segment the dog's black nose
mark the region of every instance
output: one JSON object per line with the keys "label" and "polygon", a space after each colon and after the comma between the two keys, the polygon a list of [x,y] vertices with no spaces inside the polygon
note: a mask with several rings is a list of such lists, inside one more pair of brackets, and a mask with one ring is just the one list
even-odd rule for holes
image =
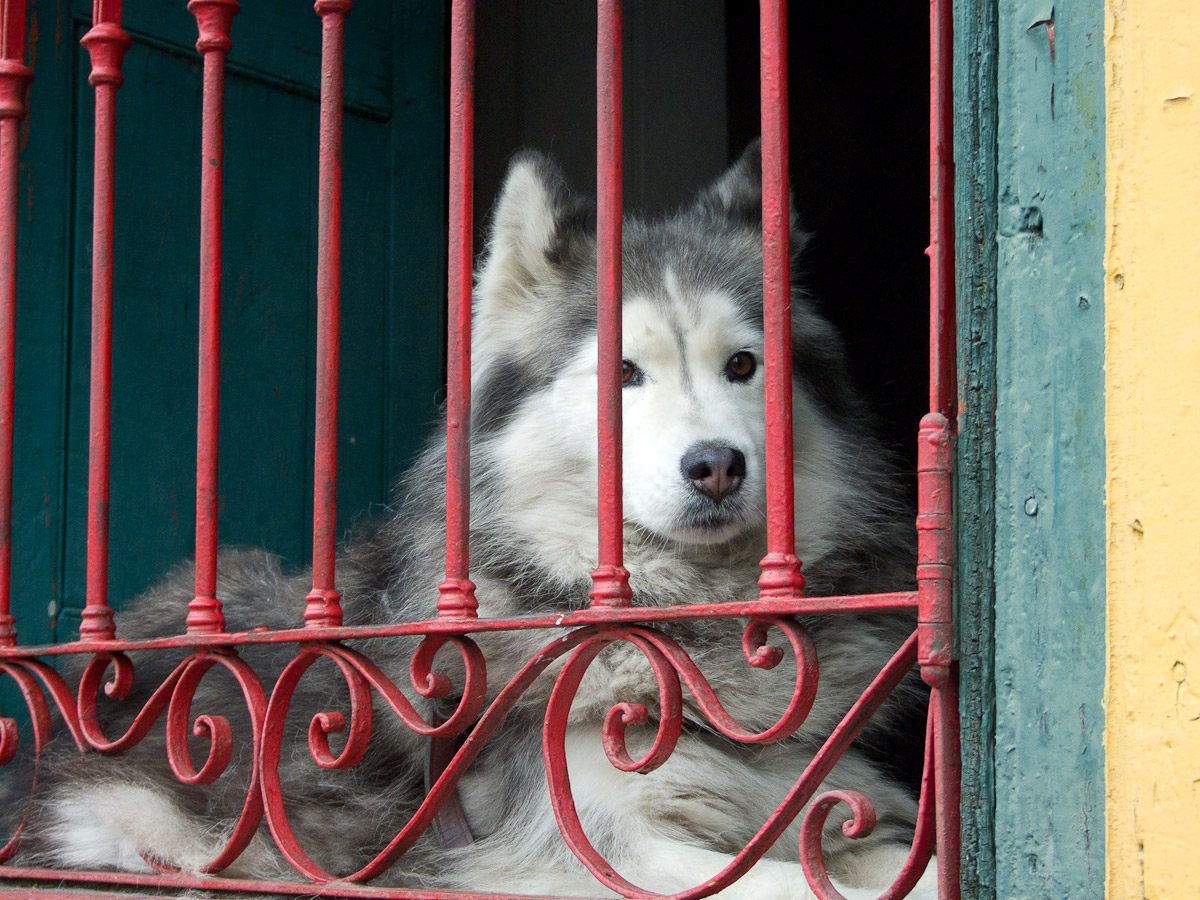
{"label": "dog's black nose", "polygon": [[732,447],[704,443],[695,445],[682,457],[681,467],[684,477],[691,481],[696,490],[719,503],[726,497],[738,490],[746,473],[746,461],[743,453]]}

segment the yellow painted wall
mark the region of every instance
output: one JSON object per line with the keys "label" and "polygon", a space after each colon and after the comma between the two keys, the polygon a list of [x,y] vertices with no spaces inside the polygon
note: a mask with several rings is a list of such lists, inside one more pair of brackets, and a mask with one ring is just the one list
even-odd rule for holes
{"label": "yellow painted wall", "polygon": [[1108,900],[1177,900],[1200,897],[1200,4],[1195,0],[1108,0],[1106,15],[1107,119],[1106,395],[1108,568],[1107,785]]}

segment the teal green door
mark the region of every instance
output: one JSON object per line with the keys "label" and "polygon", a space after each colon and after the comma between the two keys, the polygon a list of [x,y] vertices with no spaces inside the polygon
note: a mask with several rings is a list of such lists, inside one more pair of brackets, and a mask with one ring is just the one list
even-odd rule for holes
{"label": "teal green door", "polygon": [[[310,552],[315,303],[316,168],[320,21],[309,3],[252,0],[234,20],[227,78],[220,461],[220,536],[223,543],[267,547],[292,564],[304,564]],[[444,221],[443,25],[441,3],[359,2],[347,23],[339,525],[344,529],[386,500],[390,480],[412,455],[434,418],[442,377]],[[117,137],[110,596],[117,607],[193,553],[197,330],[200,71],[195,22],[182,0],[125,3],[125,28],[132,38],[118,100]],[[77,42],[90,25],[90,3],[34,0],[30,13],[33,80],[21,177],[13,600],[23,643],[37,643],[74,637],[84,597],[92,163],[92,93],[87,55]]]}

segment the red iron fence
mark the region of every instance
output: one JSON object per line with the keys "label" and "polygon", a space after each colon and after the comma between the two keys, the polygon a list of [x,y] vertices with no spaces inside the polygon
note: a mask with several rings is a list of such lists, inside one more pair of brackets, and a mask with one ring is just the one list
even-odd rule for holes
{"label": "red iron fence", "polygon": [[[339,880],[349,896],[432,897],[433,892],[361,887],[393,864],[434,820],[466,769],[524,690],[555,660],[568,657],[549,702],[544,740],[549,789],[564,839],[601,885],[628,896],[653,896],[616,874],[588,840],[572,800],[564,747],[566,714],[590,662],[613,640],[632,641],[654,669],[662,693],[663,723],[645,759],[630,759],[617,721],[604,727],[609,760],[625,771],[654,768],[669,756],[679,731],[681,679],[715,730],[738,742],[769,742],[801,724],[815,695],[815,657],[796,616],[916,609],[919,623],[748,845],[720,875],[678,897],[707,896],[745,873],[801,811],[866,721],[914,664],[932,689],[918,827],[912,851],[888,898],[905,895],[937,849],[941,898],[958,897],[958,709],[951,646],[951,427],[955,390],[949,1],[931,0],[930,125],[930,413],[920,422],[917,591],[863,596],[806,598],[793,532],[786,17],[784,0],[761,0],[763,238],[766,350],[769,544],[757,601],[642,609],[634,604],[622,558],[621,394],[622,86],[620,1],[598,3],[599,558],[588,610],[510,620],[479,619],[468,548],[474,11],[468,0],[453,2],[450,55],[450,174],[446,564],[435,620],[345,629],[335,577],[343,40],[351,0],[316,0],[323,35],[320,96],[318,326],[312,587],[292,629],[229,633],[216,590],[218,404],[224,68],[236,0],[190,0],[203,61],[202,188],[200,247],[200,352],[195,589],[180,636],[136,641],[119,638],[107,596],[115,107],[129,37],[121,29],[121,0],[95,0],[92,28],[81,41],[90,54],[95,117],[91,402],[86,604],[78,640],[54,646],[21,646],[9,607],[15,331],[18,137],[31,70],[25,66],[25,0],[0,0],[0,670],[17,685],[28,709],[33,742],[39,753],[53,735],[55,712],[79,749],[112,752],[135,746],[164,713],[170,768],[185,783],[206,784],[220,776],[233,750],[229,724],[214,714],[191,719],[191,697],[208,670],[221,666],[239,683],[253,726],[254,778],[236,827],[206,872],[218,873],[240,856],[264,819],[276,844],[301,876],[317,883]],[[369,740],[371,692],[414,733],[462,741],[411,820],[369,864],[355,873],[327,873],[308,856],[292,833],[277,772],[283,720],[302,674],[321,657],[337,664],[350,691],[351,722],[314,721],[309,744],[318,766],[353,767]],[[654,624],[692,618],[751,619],[743,638],[748,660],[763,655],[769,627],[785,634],[798,660],[797,692],[779,722],[759,735],[744,731],[725,711],[688,655]],[[436,685],[432,658],[443,645],[456,646],[465,666],[462,700],[446,719],[426,723],[401,691],[361,652],[342,643],[398,635],[424,636],[411,668],[415,684]],[[32,869],[0,866],[0,878],[22,880],[31,895],[54,893],[28,885],[68,882],[308,894],[312,883],[214,879],[162,870],[158,875]],[[96,717],[99,690],[119,695],[133,674],[127,651],[180,648],[190,651],[120,738],[105,736]],[[535,655],[486,709],[482,656],[470,636],[487,630],[570,629]],[[818,796],[802,822],[800,854],[806,874],[819,897],[838,897],[821,861],[821,828],[838,802],[850,805],[849,836],[869,831],[874,812],[862,794],[837,790]],[[235,651],[262,642],[295,645],[296,656],[269,691]],[[91,659],[74,689],[45,660],[68,653]],[[0,720],[0,764],[16,754],[18,724]],[[208,756],[198,769],[188,753],[188,731],[208,740]],[[345,746],[334,755],[326,735],[349,724]],[[18,830],[0,852],[0,861],[11,858],[22,836]]]}

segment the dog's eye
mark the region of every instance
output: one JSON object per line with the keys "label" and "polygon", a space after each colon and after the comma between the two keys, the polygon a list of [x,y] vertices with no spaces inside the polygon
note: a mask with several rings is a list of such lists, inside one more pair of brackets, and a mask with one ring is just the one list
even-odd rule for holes
{"label": "dog's eye", "polygon": [[729,358],[724,369],[729,381],[742,382],[749,380],[757,370],[757,361],[752,353],[745,351],[740,351]]}
{"label": "dog's eye", "polygon": [[627,387],[640,385],[643,380],[643,372],[634,364],[628,360],[622,360],[622,385]]}

